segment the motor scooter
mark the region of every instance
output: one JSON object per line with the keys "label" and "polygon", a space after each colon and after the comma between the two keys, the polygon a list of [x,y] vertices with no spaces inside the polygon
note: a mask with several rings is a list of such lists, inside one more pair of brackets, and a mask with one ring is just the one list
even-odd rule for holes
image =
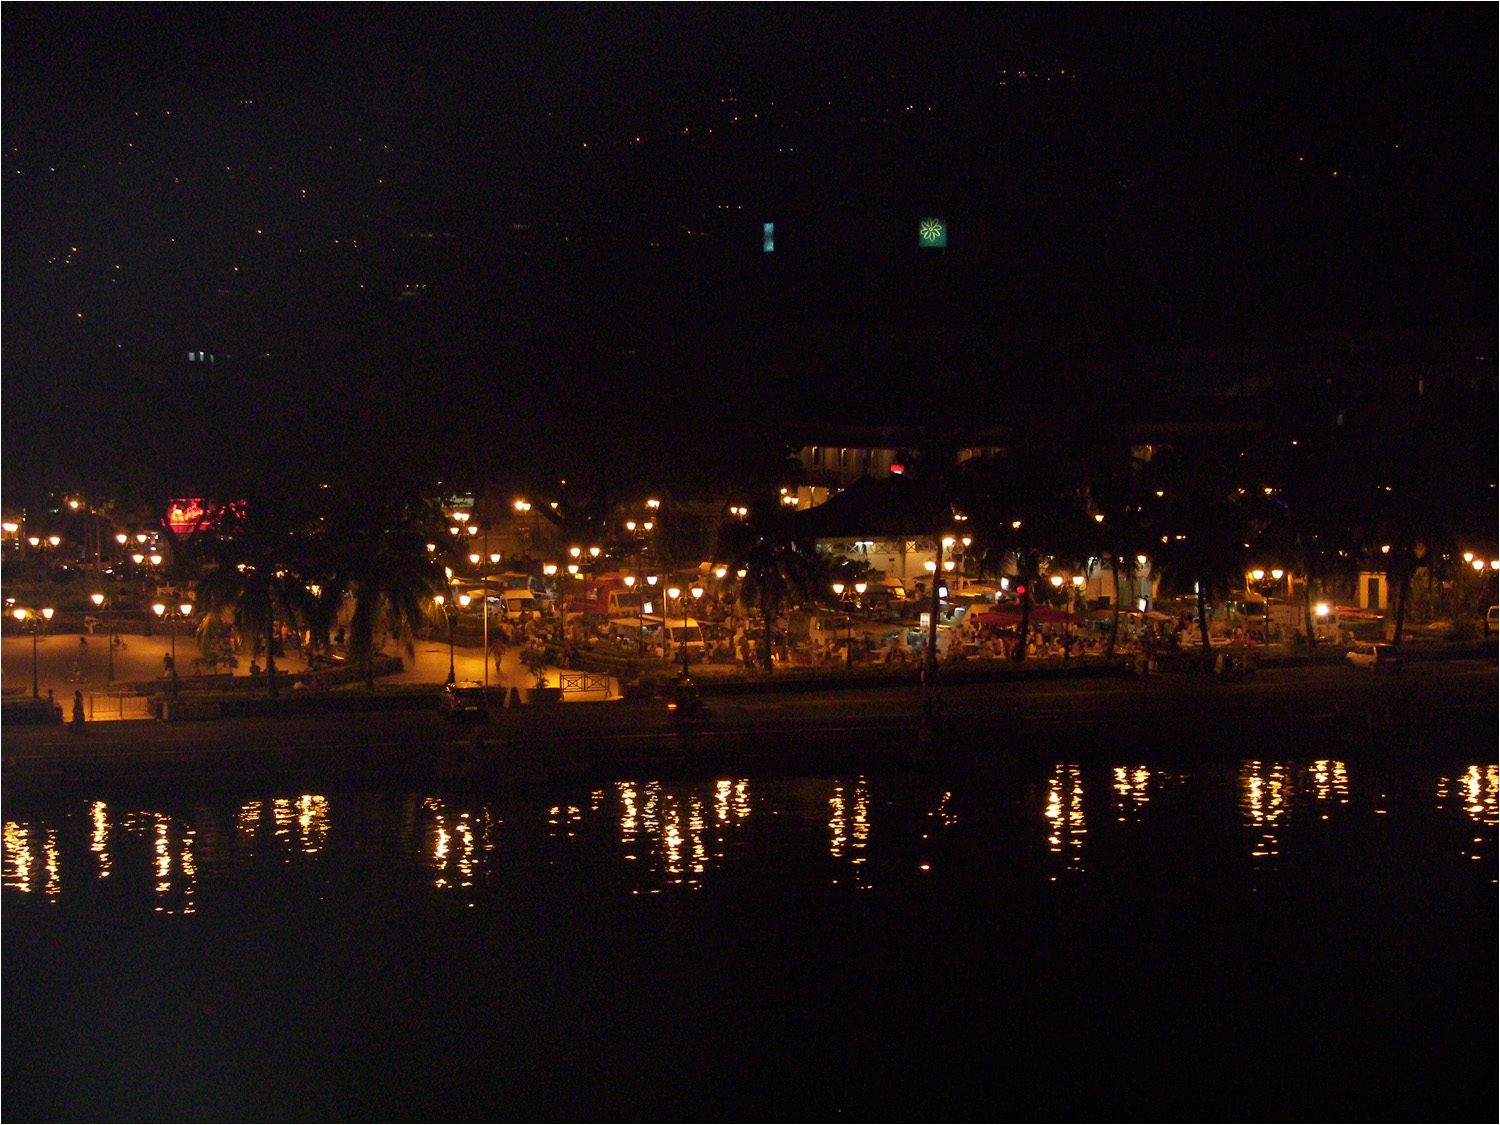
{"label": "motor scooter", "polygon": [[682,678],[674,687],[672,696],[668,703],[668,710],[675,728],[681,731],[695,729],[709,723],[709,713],[704,704],[696,684],[689,678]]}

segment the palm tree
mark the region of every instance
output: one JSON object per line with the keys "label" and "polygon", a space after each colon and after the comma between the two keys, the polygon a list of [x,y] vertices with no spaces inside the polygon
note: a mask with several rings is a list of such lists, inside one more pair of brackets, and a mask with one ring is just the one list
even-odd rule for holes
{"label": "palm tree", "polygon": [[751,504],[747,520],[721,524],[714,555],[732,569],[744,569],[746,573],[741,589],[744,600],[760,607],[765,623],[765,640],[761,654],[762,669],[768,673],[772,670],[772,629],[783,602],[791,598],[807,598],[815,591],[820,571],[811,544],[799,540],[791,521],[780,504],[767,494]]}
{"label": "palm tree", "polygon": [[339,541],[330,588],[354,601],[347,634],[348,654],[361,670],[367,688],[373,689],[377,629],[383,624],[404,646],[409,657],[414,655],[414,633],[425,623],[432,596],[443,586],[439,563],[427,552],[425,527],[434,516],[421,501],[399,500],[383,506],[347,507],[340,518]]}
{"label": "palm tree", "polygon": [[1035,592],[1046,563],[1074,568],[1087,565],[1094,525],[1087,512],[1086,477],[1067,440],[1035,433],[1018,433],[1004,455],[967,462],[956,482],[957,505],[969,518],[982,567],[997,572],[1008,562],[1014,566],[1021,599],[1021,623],[1014,659],[1024,660]]}
{"label": "palm tree", "polygon": [[1118,643],[1121,608],[1121,574],[1133,585],[1137,568],[1137,558],[1148,550],[1147,533],[1143,523],[1143,477],[1147,464],[1113,442],[1098,442],[1088,468],[1088,486],[1095,526],[1096,557],[1108,559],[1113,582],[1112,615],[1107,654],[1113,657]]}
{"label": "palm tree", "polygon": [[1300,441],[1282,451],[1274,471],[1275,484],[1261,487],[1265,500],[1255,500],[1267,513],[1255,541],[1257,557],[1303,577],[1302,600],[1303,633],[1310,648],[1315,640],[1313,608],[1314,594],[1328,591],[1353,578],[1359,554],[1357,515],[1353,503],[1356,492],[1352,467],[1336,447],[1325,441]]}
{"label": "palm tree", "polygon": [[1212,452],[1206,448],[1177,447],[1165,451],[1152,462],[1153,474],[1164,495],[1155,508],[1154,529],[1160,533],[1156,553],[1161,558],[1163,578],[1177,588],[1194,591],[1205,664],[1211,653],[1207,619],[1208,602],[1226,597],[1243,588],[1247,551],[1253,533],[1243,499],[1244,489],[1237,486],[1238,473],[1226,466],[1214,464]]}
{"label": "palm tree", "polygon": [[216,534],[204,546],[207,569],[199,585],[199,596],[208,612],[231,616],[240,635],[252,637],[252,649],[265,641],[268,694],[274,697],[278,692],[274,662],[277,610],[288,620],[300,621],[309,592],[296,566],[306,547],[267,509],[256,505],[227,514]]}

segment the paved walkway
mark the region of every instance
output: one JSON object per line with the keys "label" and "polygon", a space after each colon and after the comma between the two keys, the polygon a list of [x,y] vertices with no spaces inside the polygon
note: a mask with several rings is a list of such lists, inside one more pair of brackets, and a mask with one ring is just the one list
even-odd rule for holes
{"label": "paved walkway", "polygon": [[[481,648],[455,645],[452,650],[452,665],[456,679],[487,683],[492,687],[531,688],[536,682],[530,671],[521,663],[519,646],[508,646],[499,669],[491,660],[487,665]],[[440,684],[446,681],[449,669],[450,650],[446,642],[418,640],[415,645],[415,657],[393,646],[387,652],[401,657],[405,669],[401,673],[381,678],[381,682],[401,684]],[[600,691],[568,692],[565,697],[569,701],[606,699],[606,691]],[[555,687],[560,685],[563,670],[549,665],[546,671],[546,685]],[[607,698],[620,698],[619,681],[610,676]]]}
{"label": "paved walkway", "polygon": [[[65,712],[70,709],[74,690],[82,690],[92,719],[139,718],[144,712],[141,702],[118,700],[109,694],[110,666],[108,639],[103,633],[81,637],[75,632],[39,637],[35,647],[36,694],[45,699],[50,690]],[[115,682],[150,681],[161,677],[173,645],[170,634],[158,633],[151,636],[124,635],[125,648],[114,651],[113,678]],[[536,681],[521,663],[517,647],[509,647],[498,671],[490,661],[487,668],[480,648],[455,645],[451,662],[457,679],[472,679],[496,687],[531,688]],[[378,678],[380,683],[441,685],[449,676],[449,649],[446,642],[416,641],[414,658],[393,644],[385,652],[402,657],[403,672]],[[8,695],[31,696],[33,680],[33,644],[30,634],[0,637],[0,677]],[[179,675],[188,674],[197,651],[193,638],[177,636],[176,647]],[[619,682],[610,677],[608,691],[567,692],[567,702],[620,698]],[[278,672],[299,672],[307,669],[299,650],[289,650],[286,657],[277,659]],[[563,670],[548,666],[545,683],[558,687]],[[248,677],[248,661],[242,660],[234,675]]]}

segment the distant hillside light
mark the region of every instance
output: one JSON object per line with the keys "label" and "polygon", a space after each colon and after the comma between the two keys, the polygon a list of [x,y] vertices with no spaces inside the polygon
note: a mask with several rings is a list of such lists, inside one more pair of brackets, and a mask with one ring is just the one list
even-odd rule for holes
{"label": "distant hillside light", "polygon": [[923,248],[946,248],[948,244],[948,237],[949,229],[946,219],[937,217],[930,217],[919,220],[919,246]]}

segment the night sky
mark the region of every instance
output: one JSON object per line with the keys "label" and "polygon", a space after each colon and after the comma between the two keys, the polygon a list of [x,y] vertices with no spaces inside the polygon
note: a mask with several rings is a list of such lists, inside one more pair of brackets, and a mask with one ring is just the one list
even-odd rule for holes
{"label": "night sky", "polygon": [[[168,487],[226,490],[271,462],[293,478],[377,459],[479,484],[487,474],[663,476],[794,424],[927,422],[955,413],[1004,423],[1039,405],[1109,398],[1103,388],[1139,387],[1154,360],[1190,349],[1295,348],[1310,340],[1386,341],[1392,355],[1494,354],[1497,298],[1495,5],[1203,7],[855,6],[5,6],[3,16],[3,419],[7,492],[24,476],[83,484],[130,472]],[[920,248],[918,222],[946,218],[948,249]]]}

